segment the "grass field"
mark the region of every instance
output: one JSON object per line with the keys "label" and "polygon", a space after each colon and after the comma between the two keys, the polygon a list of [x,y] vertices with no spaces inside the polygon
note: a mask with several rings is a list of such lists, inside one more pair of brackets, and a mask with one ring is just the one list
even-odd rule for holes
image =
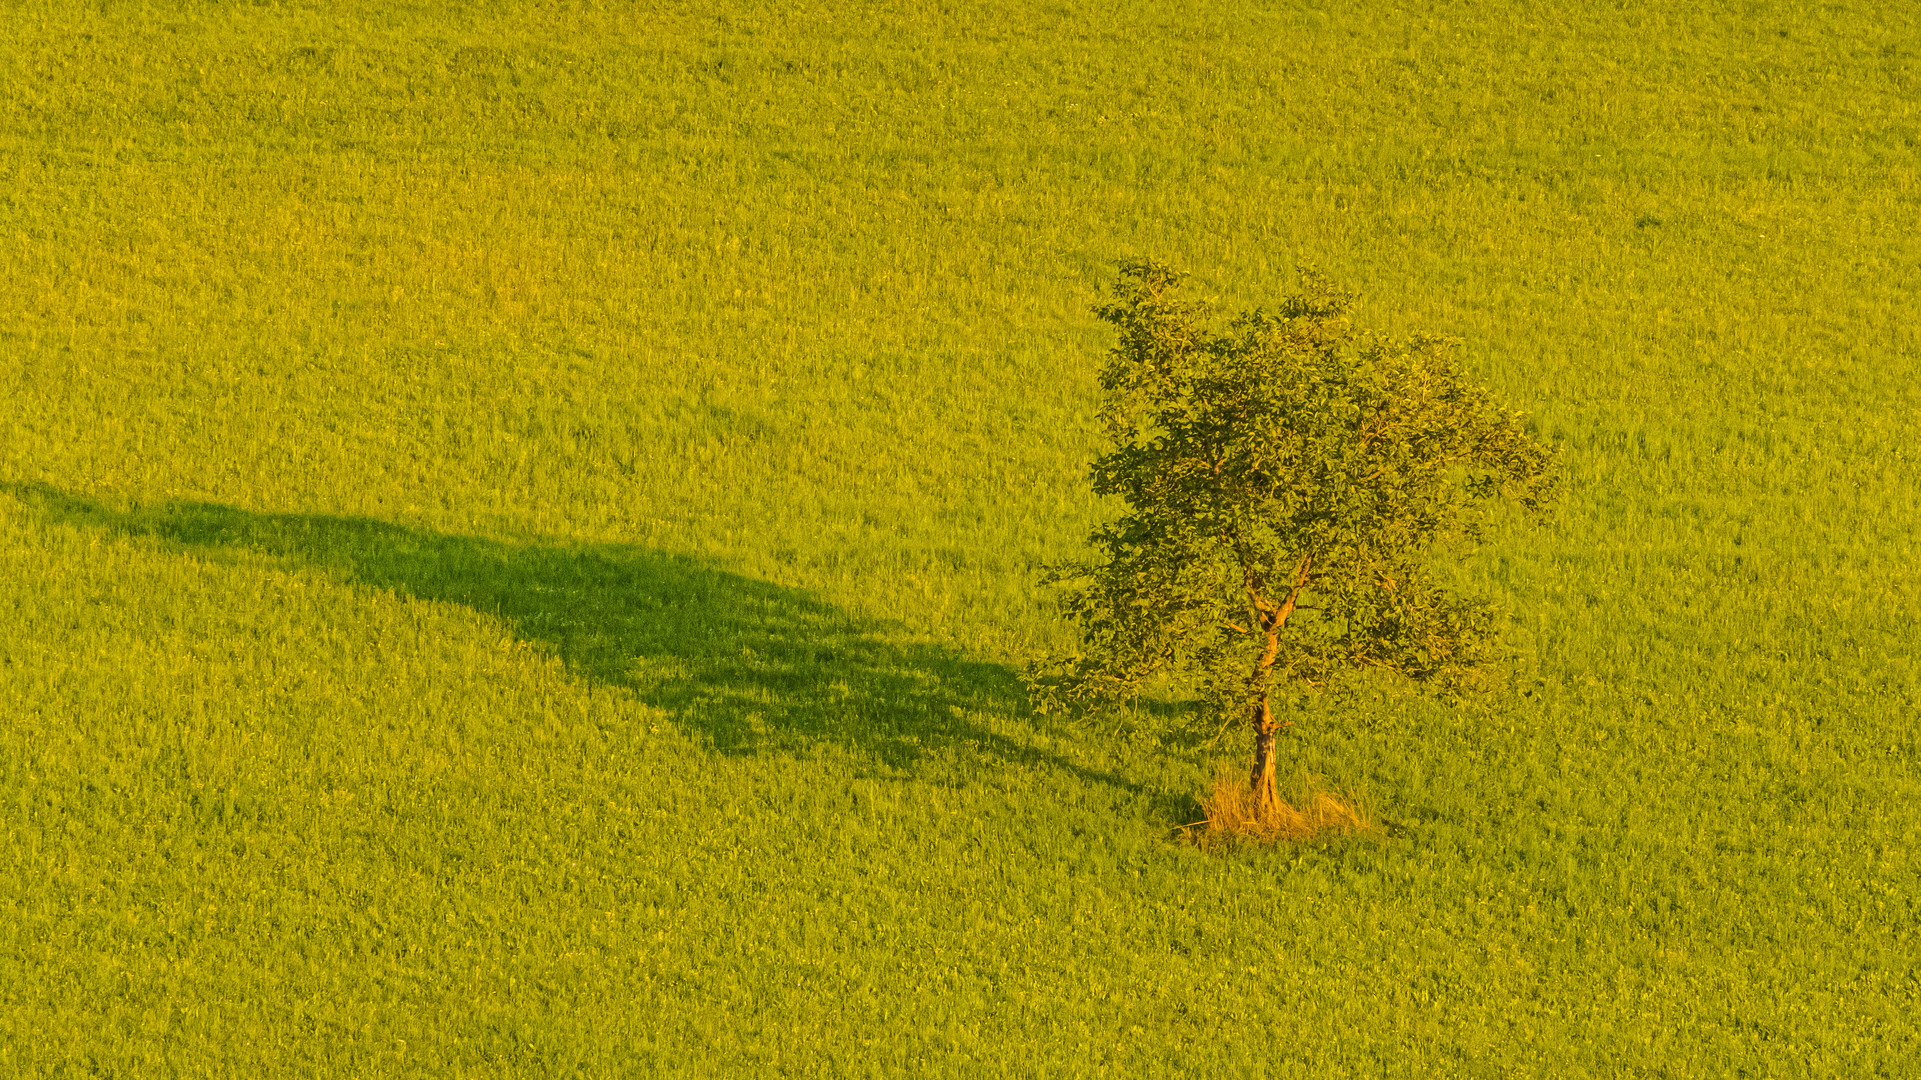
{"label": "grass field", "polygon": [[[1921,13],[1901,3],[1358,3],[758,5],[45,3],[0,7],[0,1072],[20,1076],[1028,1076],[1901,1077],[1921,1069],[1920,451]],[[1104,514],[1085,486],[1104,330],[1089,310],[1123,257],[1172,260],[1232,308],[1286,292],[1301,258],[1362,291],[1364,322],[1462,337],[1472,367],[1562,448],[1570,496],[1545,528],[1501,530],[1471,574],[1508,612],[1515,659],[1490,701],[1455,706],[1376,693],[1301,717],[1287,745],[1299,771],[1364,797],[1386,838],[1214,856],[1169,838],[1240,741],[1186,730],[1165,703],[1117,717],[1035,717],[1014,673],[1063,632],[1033,582]]]}

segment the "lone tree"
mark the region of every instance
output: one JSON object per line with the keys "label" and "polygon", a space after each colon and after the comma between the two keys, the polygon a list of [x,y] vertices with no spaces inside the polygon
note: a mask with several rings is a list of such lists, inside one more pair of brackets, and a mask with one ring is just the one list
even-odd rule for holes
{"label": "lone tree", "polygon": [[1449,684],[1487,662],[1491,615],[1486,604],[1447,591],[1434,578],[1437,562],[1479,536],[1488,502],[1500,497],[1537,510],[1553,495],[1553,454],[1456,368],[1451,341],[1436,337],[1389,338],[1355,332],[1346,317],[1353,299],[1306,269],[1307,292],[1285,298],[1276,313],[1246,312],[1215,332],[1212,305],[1173,297],[1182,275],[1156,262],[1123,264],[1113,303],[1095,310],[1121,334],[1102,374],[1104,427],[1113,445],[1091,468],[1094,491],[1121,498],[1127,511],[1089,537],[1098,559],[1050,568],[1043,581],[1073,585],[1062,606],[1081,634],[1078,654],[1037,661],[1027,675],[1040,707],[1127,699],[1164,672],[1198,677],[1204,698],[1227,719],[1244,718],[1253,738],[1251,794],[1261,814],[1275,811],[1275,692],[1317,690],[1346,673],[1372,667],[1421,683]]}

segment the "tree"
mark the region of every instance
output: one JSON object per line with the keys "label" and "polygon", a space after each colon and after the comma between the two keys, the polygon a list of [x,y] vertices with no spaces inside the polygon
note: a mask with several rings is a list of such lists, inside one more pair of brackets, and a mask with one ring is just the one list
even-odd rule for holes
{"label": "tree", "polygon": [[1090,535],[1096,559],[1049,568],[1042,580],[1071,586],[1061,605],[1080,633],[1079,652],[1031,664],[1027,678],[1041,708],[1132,698],[1152,679],[1166,674],[1195,678],[1204,698],[1226,720],[1244,718],[1253,736],[1252,795],[1264,811],[1275,807],[1276,690],[1317,691],[1359,670],[1376,669],[1428,685],[1455,685],[1490,659],[1491,613],[1486,604],[1442,587],[1435,570],[1480,537],[1490,502],[1503,498],[1535,511],[1549,501],[1557,485],[1552,452],[1530,436],[1523,422],[1459,374],[1453,341],[1429,335],[1395,339],[1355,331],[1346,317],[1354,299],[1305,269],[1306,292],[1284,298],[1276,313],[1245,312],[1216,333],[1212,304],[1174,298],[1182,275],[1154,261],[1122,265],[1113,303],[1095,309],[1120,335],[1103,371],[1102,421],[1112,446],[1091,468],[1094,491],[1121,499],[1126,512]]}

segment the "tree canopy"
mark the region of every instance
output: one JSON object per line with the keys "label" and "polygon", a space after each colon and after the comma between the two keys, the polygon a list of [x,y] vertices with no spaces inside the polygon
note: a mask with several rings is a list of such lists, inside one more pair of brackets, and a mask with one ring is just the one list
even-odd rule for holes
{"label": "tree canopy", "polygon": [[1091,534],[1092,559],[1049,569],[1045,581],[1067,585],[1062,609],[1079,631],[1080,649],[1030,666],[1029,679],[1041,707],[1129,698],[1163,672],[1197,676],[1204,699],[1225,716],[1245,716],[1255,736],[1252,784],[1263,803],[1273,801],[1275,688],[1318,689],[1355,670],[1377,668],[1422,684],[1444,684],[1483,665],[1489,656],[1491,613],[1483,601],[1443,588],[1435,571],[1446,551],[1481,537],[1487,504],[1502,498],[1538,510],[1555,494],[1554,455],[1528,432],[1523,420],[1459,373],[1456,343],[1433,335],[1394,338],[1357,331],[1347,318],[1354,298],[1306,270],[1306,291],[1285,297],[1274,312],[1244,312],[1217,329],[1213,305],[1177,297],[1182,275],[1155,261],[1123,265],[1112,302],[1095,310],[1120,333],[1101,375],[1103,427],[1111,446],[1091,467],[1094,491],[1120,498],[1126,511]]}

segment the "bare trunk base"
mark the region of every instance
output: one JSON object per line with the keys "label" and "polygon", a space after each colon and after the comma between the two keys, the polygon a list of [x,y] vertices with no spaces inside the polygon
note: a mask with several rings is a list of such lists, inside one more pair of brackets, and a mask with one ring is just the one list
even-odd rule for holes
{"label": "bare trunk base", "polygon": [[[1263,717],[1267,722],[1258,726],[1256,734],[1256,751],[1249,784],[1249,794],[1255,805],[1271,807],[1279,803],[1275,787],[1276,760],[1275,731],[1270,717]],[[1262,706],[1262,713],[1266,711],[1265,701]]]}
{"label": "bare trunk base", "polygon": [[1365,833],[1373,828],[1367,816],[1353,801],[1311,785],[1300,795],[1298,808],[1273,793],[1271,768],[1267,776],[1267,799],[1261,799],[1258,788],[1249,788],[1245,773],[1237,768],[1224,767],[1203,807],[1206,820],[1184,834],[1202,844],[1244,841],[1265,844],[1299,841],[1330,833]]}

